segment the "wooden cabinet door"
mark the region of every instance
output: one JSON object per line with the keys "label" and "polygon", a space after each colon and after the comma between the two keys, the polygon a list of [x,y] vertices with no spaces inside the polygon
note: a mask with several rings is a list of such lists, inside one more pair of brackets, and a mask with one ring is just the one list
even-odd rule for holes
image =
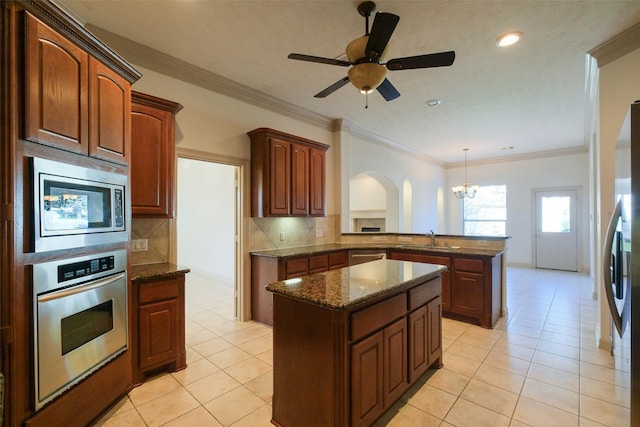
{"label": "wooden cabinet door", "polygon": [[131,96],[131,86],[126,80],[94,58],[90,58],[89,65],[90,113],[89,155],[98,158],[128,165],[130,161],[130,140],[131,130],[130,126]]}
{"label": "wooden cabinet door", "polygon": [[351,347],[351,392],[352,426],[370,426],[384,411],[383,391],[384,341],[382,332],[378,332]]}
{"label": "wooden cabinet door", "polygon": [[173,140],[170,136],[174,131],[174,119],[172,113],[134,102],[131,107],[131,184],[132,212],[134,216],[153,216],[169,218],[173,216],[173,195],[172,191],[175,148]]}
{"label": "wooden cabinet door", "polygon": [[289,215],[290,192],[291,166],[290,158],[291,143],[273,138],[270,138],[270,164],[269,215]]}
{"label": "wooden cabinet door", "polygon": [[325,211],[325,151],[314,148],[310,148],[309,153],[309,214],[316,216],[325,216]]}
{"label": "wooden cabinet door", "polygon": [[175,361],[178,356],[178,352],[176,339],[178,332],[178,308],[177,299],[172,299],[154,303],[146,304],[139,307],[139,368],[143,370],[162,365],[169,362]]}
{"label": "wooden cabinet door", "polygon": [[308,215],[309,211],[309,147],[297,144],[291,144],[291,208],[290,215]]}
{"label": "wooden cabinet door", "polygon": [[[427,342],[428,364],[430,366],[437,360],[442,358],[442,301],[440,297],[438,297],[428,303],[426,308],[427,322]],[[439,363],[437,367],[441,367],[441,362]]]}
{"label": "wooden cabinet door", "polygon": [[25,139],[44,143],[78,153],[87,154],[88,148],[89,99],[88,68],[89,57],[87,53],[32,16],[26,13],[25,91]]}
{"label": "wooden cabinet door", "polygon": [[428,348],[429,340],[429,322],[427,310],[427,306],[423,306],[409,314],[408,320],[409,377],[409,381],[413,382],[423,374],[427,369],[429,365],[429,352]]}
{"label": "wooden cabinet door", "polygon": [[383,390],[384,390],[383,400],[385,407],[388,407],[400,397],[408,387],[407,374],[407,333],[406,318],[403,317],[383,330],[384,349],[384,364],[383,368],[384,376]]}
{"label": "wooden cabinet door", "polygon": [[452,283],[452,291],[451,298],[453,311],[457,313],[477,316],[481,316],[484,312],[483,308],[484,294],[483,275],[479,273],[474,273],[462,271],[454,271],[454,279]]}

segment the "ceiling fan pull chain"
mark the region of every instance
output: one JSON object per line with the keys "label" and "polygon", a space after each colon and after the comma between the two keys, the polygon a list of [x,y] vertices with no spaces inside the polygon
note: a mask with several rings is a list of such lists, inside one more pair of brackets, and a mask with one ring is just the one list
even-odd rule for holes
{"label": "ceiling fan pull chain", "polygon": [[369,91],[365,92],[365,109],[368,109],[368,92]]}

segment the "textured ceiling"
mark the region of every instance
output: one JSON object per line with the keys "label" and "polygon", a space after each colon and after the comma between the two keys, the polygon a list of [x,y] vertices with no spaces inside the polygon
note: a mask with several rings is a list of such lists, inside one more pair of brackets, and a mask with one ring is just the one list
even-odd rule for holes
{"label": "textured ceiling", "polygon": [[[86,22],[205,69],[280,100],[328,117],[345,119],[370,132],[447,163],[463,160],[463,148],[469,148],[469,160],[585,146],[585,68],[587,52],[640,21],[640,1],[378,1],[376,10],[399,14],[400,21],[392,37],[387,56],[391,58],[454,50],[457,56],[453,66],[433,69],[391,71],[386,75],[403,96],[388,103],[376,92],[369,96],[369,109],[364,109],[365,98],[350,84],[322,100],[312,96],[346,75],[347,68],[289,60],[286,56],[292,52],[332,58],[342,55],[348,42],[364,34],[364,19],[357,13],[357,1],[131,0],[64,0],[64,4]],[[500,49],[494,44],[498,35],[511,30],[524,32],[521,42],[514,46]],[[424,102],[437,97],[443,101],[438,107],[425,107]],[[502,147],[515,147],[508,152]]]}

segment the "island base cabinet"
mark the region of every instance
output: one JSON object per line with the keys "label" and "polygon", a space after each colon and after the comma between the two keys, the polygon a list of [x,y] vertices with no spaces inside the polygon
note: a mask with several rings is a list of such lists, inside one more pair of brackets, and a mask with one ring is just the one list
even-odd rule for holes
{"label": "island base cabinet", "polygon": [[383,346],[384,340],[382,333],[376,333],[352,347],[352,422],[353,426],[365,426],[370,425],[384,413],[383,388],[383,374],[384,366],[383,362],[384,354]]}
{"label": "island base cabinet", "polygon": [[352,384],[351,388],[352,402],[352,426],[369,426],[407,390],[407,350],[406,319],[402,318],[381,331],[352,346]]}
{"label": "island base cabinet", "polygon": [[[441,289],[441,278],[438,276],[422,283],[353,307],[342,309],[333,309],[276,293],[273,294],[273,378],[274,386],[272,424],[284,427],[315,427],[372,426],[430,366],[441,367]],[[409,371],[414,362],[410,355],[421,353],[422,361],[418,370]],[[418,333],[412,323],[418,316],[423,325]],[[418,341],[411,340],[412,333],[420,337]]]}

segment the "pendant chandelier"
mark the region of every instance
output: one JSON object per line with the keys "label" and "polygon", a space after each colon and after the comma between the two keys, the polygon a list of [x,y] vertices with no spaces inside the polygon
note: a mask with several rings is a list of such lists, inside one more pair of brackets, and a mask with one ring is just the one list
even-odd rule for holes
{"label": "pendant chandelier", "polygon": [[465,148],[464,151],[465,155],[464,172],[464,182],[462,186],[456,186],[451,188],[454,194],[458,199],[469,198],[473,198],[476,194],[478,187],[479,186],[475,185],[469,186],[467,179],[467,154],[468,148]]}

